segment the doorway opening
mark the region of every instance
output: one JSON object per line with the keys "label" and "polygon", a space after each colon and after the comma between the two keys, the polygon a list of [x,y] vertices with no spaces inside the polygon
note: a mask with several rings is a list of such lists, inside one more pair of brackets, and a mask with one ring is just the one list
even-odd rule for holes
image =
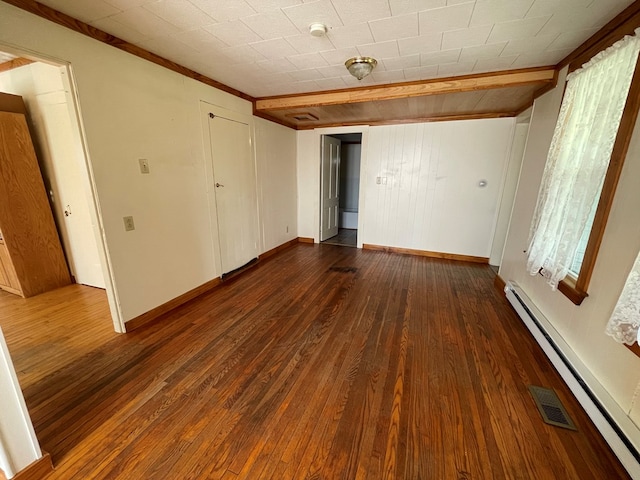
{"label": "doorway opening", "polygon": [[26,118],[52,214],[68,267],[78,291],[90,287],[102,290],[104,301],[108,302],[114,329],[118,332],[124,332],[124,327],[118,310],[105,248],[102,237],[94,187],[87,158],[79,111],[70,66],[65,62],[35,57],[31,54],[25,54],[10,47],[0,46],[0,92],[22,98],[26,108]]}
{"label": "doorway opening", "polygon": [[357,247],[359,204],[360,176],[362,137],[362,133],[322,135],[321,139],[321,193],[320,238],[322,244]]}

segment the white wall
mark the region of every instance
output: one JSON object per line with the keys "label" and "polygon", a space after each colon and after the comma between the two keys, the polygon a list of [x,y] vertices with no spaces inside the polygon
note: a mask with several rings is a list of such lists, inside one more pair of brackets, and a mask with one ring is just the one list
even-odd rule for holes
{"label": "white wall", "polygon": [[[489,257],[505,167],[508,159],[515,121],[511,118],[387,126],[377,126],[364,129],[362,148],[358,244],[364,243],[483,257]],[[325,129],[298,132],[298,188],[300,195],[298,220],[300,236],[318,239],[319,135],[330,133],[343,133],[360,130],[344,128],[340,131]],[[479,180],[487,180],[487,186],[481,189],[478,185]],[[378,176],[386,183],[377,183]]]}
{"label": "white wall", "polygon": [[361,144],[355,144],[343,143],[341,147],[340,158],[340,188],[339,207],[350,212],[358,212],[358,206],[360,179],[360,170]]}
{"label": "white wall", "polygon": [[489,261],[490,265],[499,266],[501,261],[505,243],[519,176],[529,127],[528,117],[527,113],[527,121],[520,123],[517,118],[512,145],[504,181],[503,191],[500,199],[498,216]]}
{"label": "white wall", "polygon": [[[587,367],[589,371],[614,400],[599,398],[618,424],[632,425],[629,419],[640,425],[640,359],[604,333],[604,329],[640,247],[640,223],[637,218],[640,207],[640,121],[636,125],[588,291],[589,296],[577,307],[558,291],[552,291],[541,276],[531,276],[527,273],[525,253],[531,221],[547,154],[559,110],[566,71],[559,76],[558,87],[536,100],[534,105],[522,168],[501,267],[499,273],[504,280],[514,280],[518,283]],[[640,448],[640,429],[626,427],[625,432],[636,446]]]}
{"label": "white wall", "polygon": [[259,196],[263,252],[267,251],[297,237],[297,199],[296,176],[296,131],[263,119],[255,118],[255,125],[258,192]]}
{"label": "white wall", "polygon": [[14,474],[23,469],[42,456],[30,419],[1,328],[0,330],[0,467],[7,478],[12,478]]}
{"label": "white wall", "polygon": [[[50,58],[70,62],[76,83],[88,150],[90,168],[93,173],[104,227],[104,235],[114,281],[114,301],[124,320],[129,320],[163,303],[220,275],[215,263],[206,180],[200,100],[249,116],[253,115],[251,103],[178,74],[41,19],[7,4],[0,3],[0,43]],[[276,242],[282,226],[265,226],[264,235],[268,242]],[[124,232],[122,216],[134,216],[136,231]],[[138,158],[148,158],[151,174],[139,174]],[[286,154],[292,163],[294,155],[289,147]],[[263,199],[270,201],[274,196],[268,193]],[[257,145],[257,152],[269,150]],[[268,141],[269,132],[261,140]]]}

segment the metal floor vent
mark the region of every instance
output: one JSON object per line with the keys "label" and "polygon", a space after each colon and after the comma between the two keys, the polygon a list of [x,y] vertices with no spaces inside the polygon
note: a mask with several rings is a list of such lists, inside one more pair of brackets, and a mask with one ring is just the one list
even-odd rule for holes
{"label": "metal floor vent", "polygon": [[528,388],[545,423],[556,426],[572,430],[577,430],[577,429],[557,395],[552,389],[530,385]]}

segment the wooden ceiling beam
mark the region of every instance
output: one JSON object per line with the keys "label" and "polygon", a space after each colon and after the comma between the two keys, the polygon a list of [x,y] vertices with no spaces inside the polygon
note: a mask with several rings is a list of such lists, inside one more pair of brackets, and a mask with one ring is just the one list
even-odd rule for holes
{"label": "wooden ceiling beam", "polygon": [[556,76],[555,67],[540,67],[542,68],[525,69],[438,79],[341,90],[326,92],[320,92],[288,96],[272,97],[257,99],[255,105],[255,111],[263,111],[324,106],[329,105],[345,104],[413,97],[420,96],[445,94],[524,85],[554,83]]}

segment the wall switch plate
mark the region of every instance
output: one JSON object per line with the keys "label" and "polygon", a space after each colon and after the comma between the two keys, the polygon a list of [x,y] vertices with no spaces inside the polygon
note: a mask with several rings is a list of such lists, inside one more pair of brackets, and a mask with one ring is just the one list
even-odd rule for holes
{"label": "wall switch plate", "polygon": [[125,216],[123,218],[125,229],[125,231],[130,231],[135,230],[135,228],[134,221],[132,216]]}
{"label": "wall switch plate", "polygon": [[140,171],[143,174],[149,174],[150,172],[149,163],[147,159],[142,159],[142,158],[137,161],[139,161]]}

